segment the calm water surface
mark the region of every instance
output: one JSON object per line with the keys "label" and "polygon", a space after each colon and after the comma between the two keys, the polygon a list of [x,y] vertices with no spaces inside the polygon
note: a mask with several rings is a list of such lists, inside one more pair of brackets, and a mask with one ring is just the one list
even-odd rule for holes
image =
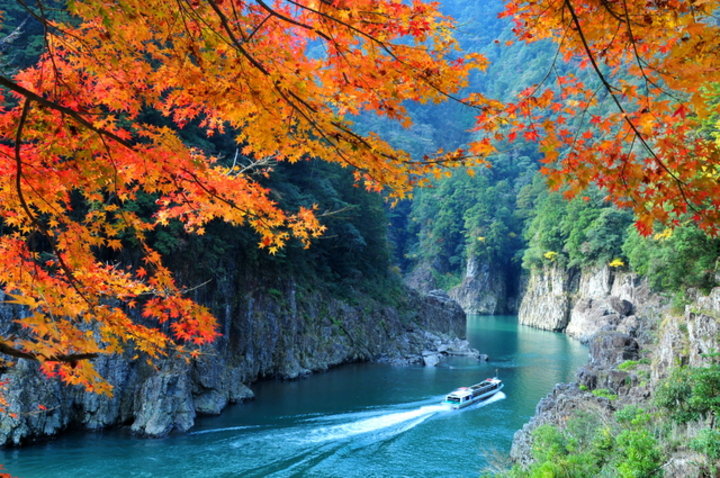
{"label": "calm water surface", "polygon": [[[295,382],[265,382],[254,385],[257,401],[229,408],[222,416],[200,419],[191,433],[152,440],[138,439],[121,430],[98,433],[76,433],[41,445],[0,452],[0,459],[12,474],[23,478],[42,477],[291,477],[477,477],[486,466],[493,452],[508,453],[513,433],[533,414],[536,403],[558,382],[568,381],[587,358],[586,348],[562,335],[518,326],[516,316],[468,318],[468,338],[473,346],[492,357],[486,364],[463,358],[453,359],[436,368],[402,367],[374,364],[351,364]],[[489,402],[457,411],[446,411],[437,405],[445,393],[457,387],[472,384],[495,374],[496,369],[506,388]]]}

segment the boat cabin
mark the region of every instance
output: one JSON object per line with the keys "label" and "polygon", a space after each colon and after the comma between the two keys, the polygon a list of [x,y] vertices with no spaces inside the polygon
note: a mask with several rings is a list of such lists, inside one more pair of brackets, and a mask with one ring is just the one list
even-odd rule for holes
{"label": "boat cabin", "polygon": [[455,390],[446,396],[443,403],[455,409],[464,407],[478,401],[485,400],[496,393],[503,388],[502,381],[496,378],[489,378],[477,384],[467,387],[462,387]]}
{"label": "boat cabin", "polygon": [[473,398],[473,394],[471,389],[467,387],[463,387],[456,390],[450,393],[446,398],[446,402],[453,404],[460,404],[468,401]]}

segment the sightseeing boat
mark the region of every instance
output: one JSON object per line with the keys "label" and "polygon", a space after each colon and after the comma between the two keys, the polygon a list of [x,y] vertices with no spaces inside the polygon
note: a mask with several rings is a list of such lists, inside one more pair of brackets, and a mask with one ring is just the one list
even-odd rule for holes
{"label": "sightseeing boat", "polygon": [[488,399],[497,393],[503,388],[503,382],[499,379],[495,377],[486,379],[481,382],[471,386],[458,388],[446,396],[441,403],[453,409],[463,408],[475,403],[483,401]]}

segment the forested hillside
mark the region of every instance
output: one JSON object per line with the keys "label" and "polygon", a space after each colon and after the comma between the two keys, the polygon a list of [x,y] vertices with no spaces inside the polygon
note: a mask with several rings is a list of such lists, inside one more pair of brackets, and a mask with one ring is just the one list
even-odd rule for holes
{"label": "forested hillside", "polygon": [[[718,241],[694,226],[687,216],[676,220],[677,230],[660,228],[653,237],[644,237],[638,233],[632,212],[610,203],[607,191],[592,186],[569,202],[564,191],[550,192],[545,176],[540,173],[542,153],[533,142],[519,137],[513,141],[500,144],[490,169],[480,168],[436,180],[431,188],[417,190],[413,200],[390,212],[392,221],[391,230],[396,260],[415,285],[428,289],[438,287],[448,290],[462,283],[468,263],[478,261],[496,271],[512,271],[508,274],[497,273],[493,281],[507,281],[506,292],[511,297],[521,281],[521,272],[553,263],[566,267],[592,267],[610,264],[622,270],[632,270],[648,277],[653,285],[671,295],[683,296],[686,287],[699,287],[706,290],[717,284]],[[497,18],[492,6],[487,9],[474,9],[455,2],[443,2],[443,10],[458,19],[461,45],[482,52],[493,60],[486,74],[474,76],[471,87],[503,100],[510,100],[522,90],[573,69],[572,65],[558,61],[557,46],[547,41],[518,45],[509,20]],[[426,122],[428,131],[442,131],[446,143],[435,141],[428,144],[428,135],[420,135],[421,146],[454,147],[471,141],[476,133],[468,130],[462,136],[446,130],[447,122],[456,125],[471,121],[461,113],[463,106],[451,102],[429,119],[420,108],[416,114],[421,125]],[[594,79],[592,71],[575,69],[574,73],[590,82]],[[596,115],[608,114],[614,106],[607,104],[592,111]],[[705,124],[709,132],[713,129],[711,120]],[[406,141],[419,137],[411,133]],[[550,111],[548,116],[551,120],[557,116]]]}

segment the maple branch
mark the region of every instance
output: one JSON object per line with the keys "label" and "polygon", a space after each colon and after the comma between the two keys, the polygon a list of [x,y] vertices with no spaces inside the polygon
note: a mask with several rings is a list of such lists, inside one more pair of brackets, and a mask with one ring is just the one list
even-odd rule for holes
{"label": "maple branch", "polygon": [[610,95],[613,101],[621,113],[625,121],[630,127],[635,135],[657,164],[673,179],[677,186],[685,203],[694,211],[698,212],[688,199],[684,189],[684,184],[664,163],[657,155],[648,143],[631,119],[615,94],[612,87],[600,69],[597,63],[580,24],[579,19],[572,5],[570,0],[563,0],[571,15],[586,53],[599,79]]}
{"label": "maple branch", "polygon": [[646,95],[649,96],[649,88],[647,88],[647,83],[657,88],[667,95],[676,100],[679,101],[681,100],[651,79],[650,79],[645,70],[645,66],[647,66],[654,70],[656,69],[643,60],[639,53],[636,40],[633,31],[630,19],[629,12],[626,0],[623,0],[623,4],[626,21],[629,40],[633,48],[634,55],[639,68],[643,77],[646,82]]}
{"label": "maple branch", "polygon": [[34,101],[46,107],[64,114],[70,117],[78,123],[87,128],[97,133],[110,138],[129,149],[133,149],[133,145],[128,142],[114,133],[103,128],[97,127],[91,122],[74,110],[47,99],[23,87],[0,74],[0,85],[12,90],[29,100]]}
{"label": "maple branch", "polygon": [[269,71],[243,47],[242,42],[239,41],[235,35],[225,15],[214,1],[208,1],[209,4],[219,18],[223,29],[225,30],[232,42],[241,54],[257,69],[267,76],[270,76]]}
{"label": "maple branch", "polygon": [[15,144],[15,154],[16,170],[15,185],[19,200],[23,209],[31,222],[37,224],[37,220],[30,208],[24,196],[21,183],[22,175],[21,145],[22,139],[22,134],[30,108],[31,100],[27,99],[24,102],[16,133]]}
{"label": "maple branch", "polygon": [[[320,127],[309,115],[287,97],[285,93],[279,86],[275,85],[276,90],[295,111],[299,113],[322,138],[331,146],[339,157],[346,163],[356,169],[362,171],[375,181],[378,180],[365,168],[363,168],[353,163],[343,152],[339,144],[337,144],[331,140],[325,130]],[[316,111],[304,102],[303,103],[312,111]],[[287,91],[288,94],[294,95],[291,91]],[[339,134],[338,139],[342,137]],[[350,142],[346,139],[348,143]]]}
{"label": "maple branch", "polygon": [[47,228],[38,221],[37,217],[32,211],[24,196],[22,189],[22,164],[21,151],[22,135],[29,111],[32,99],[26,98],[24,102],[17,130],[16,129],[15,148],[16,176],[15,181],[16,190],[23,209],[28,217],[37,229],[39,231],[49,239],[50,245],[54,252],[62,269],[65,273],[71,286],[88,305],[93,308],[93,304],[80,289],[79,282],[69,266],[63,258]]}
{"label": "maple branch", "polygon": [[11,346],[0,339],[0,353],[17,358],[39,361],[49,361],[70,363],[82,360],[87,360],[99,357],[97,353],[60,354],[49,356],[24,351]]}
{"label": "maple branch", "polygon": [[[289,89],[280,87],[278,81],[274,81],[273,87],[293,110],[299,114],[333,147],[340,158],[348,164],[359,170],[364,171],[369,174],[366,170],[355,165],[343,154],[339,147],[330,140],[324,130],[314,121],[296,104],[287,96],[290,95],[311,111],[315,112],[316,108],[309,104]],[[229,24],[225,15],[219,8],[215,2],[211,1],[209,3],[219,18],[222,26],[232,42],[244,57],[257,69],[266,76],[271,77],[270,72],[243,47],[242,43],[238,40]]]}
{"label": "maple branch", "polygon": [[268,14],[253,30],[244,41],[249,42],[253,37],[264,25],[272,16],[273,15]]}
{"label": "maple branch", "polygon": [[266,3],[261,0],[255,0],[263,9],[267,11],[269,15],[274,16],[284,21],[289,23],[311,31],[315,33],[319,36],[332,43],[332,40],[325,33],[309,25],[300,22],[294,19],[281,14],[269,7]]}
{"label": "maple branch", "polygon": [[297,2],[293,0],[286,0],[290,3],[302,9],[309,11],[330,21],[335,22],[351,30],[368,39],[372,42],[376,44],[396,61],[402,65],[417,73],[419,77],[429,86],[437,92],[449,99],[461,104],[468,106],[475,109],[480,109],[480,107],[465,101],[443,90],[435,85],[428,77],[425,73],[421,72],[414,66],[399,58],[385,42],[344,21],[308,6]]}

